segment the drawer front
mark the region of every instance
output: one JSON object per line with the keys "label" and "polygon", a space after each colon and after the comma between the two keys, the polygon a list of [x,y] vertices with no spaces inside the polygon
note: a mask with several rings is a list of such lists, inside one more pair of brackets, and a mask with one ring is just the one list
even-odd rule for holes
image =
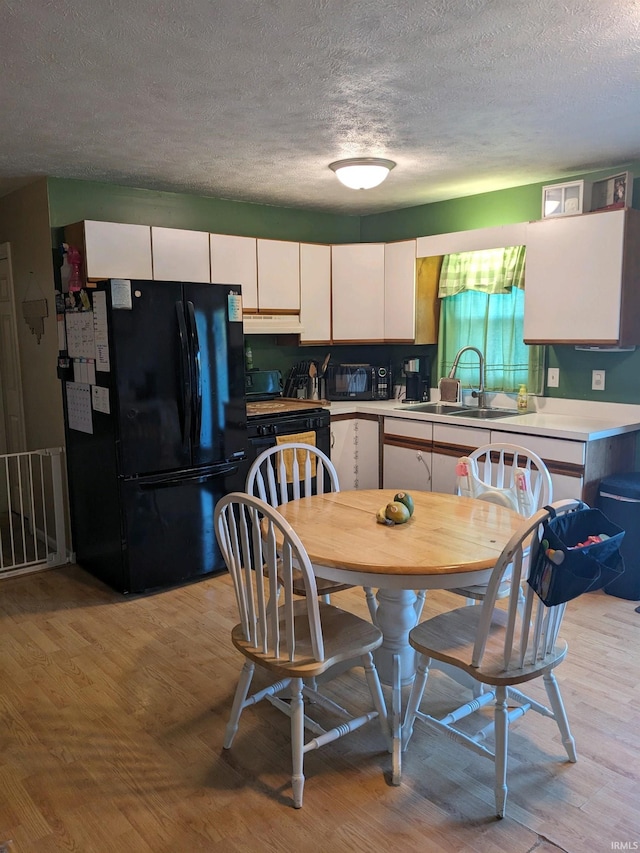
{"label": "drawer front", "polygon": [[502,432],[491,431],[491,442],[517,444],[527,448],[538,454],[545,462],[554,461],[579,465],[585,465],[585,442],[528,435]]}
{"label": "drawer front", "polygon": [[405,419],[384,417],[384,431],[385,435],[405,436],[412,438],[420,439],[431,442],[433,435],[433,424],[430,422],[422,422]]}
{"label": "drawer front", "polygon": [[[433,429],[433,437],[434,443],[446,445],[451,445],[451,447],[470,448],[474,449],[482,445],[489,443],[491,434],[489,430],[479,429],[473,427],[453,426],[441,424],[434,424]],[[467,449],[457,455],[465,455],[468,451]]]}

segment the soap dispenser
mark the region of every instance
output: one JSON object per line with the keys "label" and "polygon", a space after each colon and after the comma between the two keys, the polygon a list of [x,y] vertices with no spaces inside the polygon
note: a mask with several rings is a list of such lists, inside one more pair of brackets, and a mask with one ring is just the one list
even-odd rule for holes
{"label": "soap dispenser", "polygon": [[526,413],[528,410],[528,399],[527,386],[524,384],[520,384],[517,399],[517,409],[518,413]]}

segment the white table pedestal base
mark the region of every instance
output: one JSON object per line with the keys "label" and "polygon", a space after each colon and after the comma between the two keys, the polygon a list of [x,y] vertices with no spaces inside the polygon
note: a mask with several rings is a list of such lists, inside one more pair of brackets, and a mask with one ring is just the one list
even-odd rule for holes
{"label": "white table pedestal base", "polygon": [[415,677],[417,653],[408,643],[408,634],[417,623],[416,605],[418,598],[413,590],[401,590],[379,589],[376,596],[378,603],[375,621],[383,634],[383,644],[373,653],[381,681],[388,685],[394,685],[394,657],[398,658],[400,669],[400,681],[402,685],[410,685]]}
{"label": "white table pedestal base", "polygon": [[417,623],[424,603],[425,593],[421,592],[417,595],[413,590],[395,589],[379,589],[377,593],[377,607],[375,611],[375,622],[382,632],[384,637],[382,645],[373,653],[380,678],[383,683],[392,686],[392,696],[390,720],[392,733],[392,785],[399,785],[401,780],[402,727],[402,709],[401,692],[402,686],[410,685],[415,677],[417,662],[417,654],[408,642],[408,634]]}

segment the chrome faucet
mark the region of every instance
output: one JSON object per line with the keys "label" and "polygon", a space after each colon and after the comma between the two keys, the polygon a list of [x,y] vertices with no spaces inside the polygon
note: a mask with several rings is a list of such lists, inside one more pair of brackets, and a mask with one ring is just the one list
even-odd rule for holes
{"label": "chrome faucet", "polygon": [[455,356],[453,364],[448,377],[449,379],[453,379],[455,375],[461,355],[465,352],[471,350],[478,354],[479,361],[479,387],[477,392],[473,390],[472,396],[478,399],[478,408],[485,408],[485,360],[482,351],[475,346],[468,345],[460,349]]}

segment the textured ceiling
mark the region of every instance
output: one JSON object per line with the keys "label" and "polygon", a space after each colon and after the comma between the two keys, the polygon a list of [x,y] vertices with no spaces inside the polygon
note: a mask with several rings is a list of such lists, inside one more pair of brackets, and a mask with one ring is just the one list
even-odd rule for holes
{"label": "textured ceiling", "polygon": [[[382,0],[0,0],[0,196],[42,175],[110,182],[145,188],[355,214],[388,210],[619,166],[640,158],[640,3],[635,0]],[[398,162],[383,186],[357,192],[343,187],[327,167],[333,160],[355,156],[381,156]]]}

